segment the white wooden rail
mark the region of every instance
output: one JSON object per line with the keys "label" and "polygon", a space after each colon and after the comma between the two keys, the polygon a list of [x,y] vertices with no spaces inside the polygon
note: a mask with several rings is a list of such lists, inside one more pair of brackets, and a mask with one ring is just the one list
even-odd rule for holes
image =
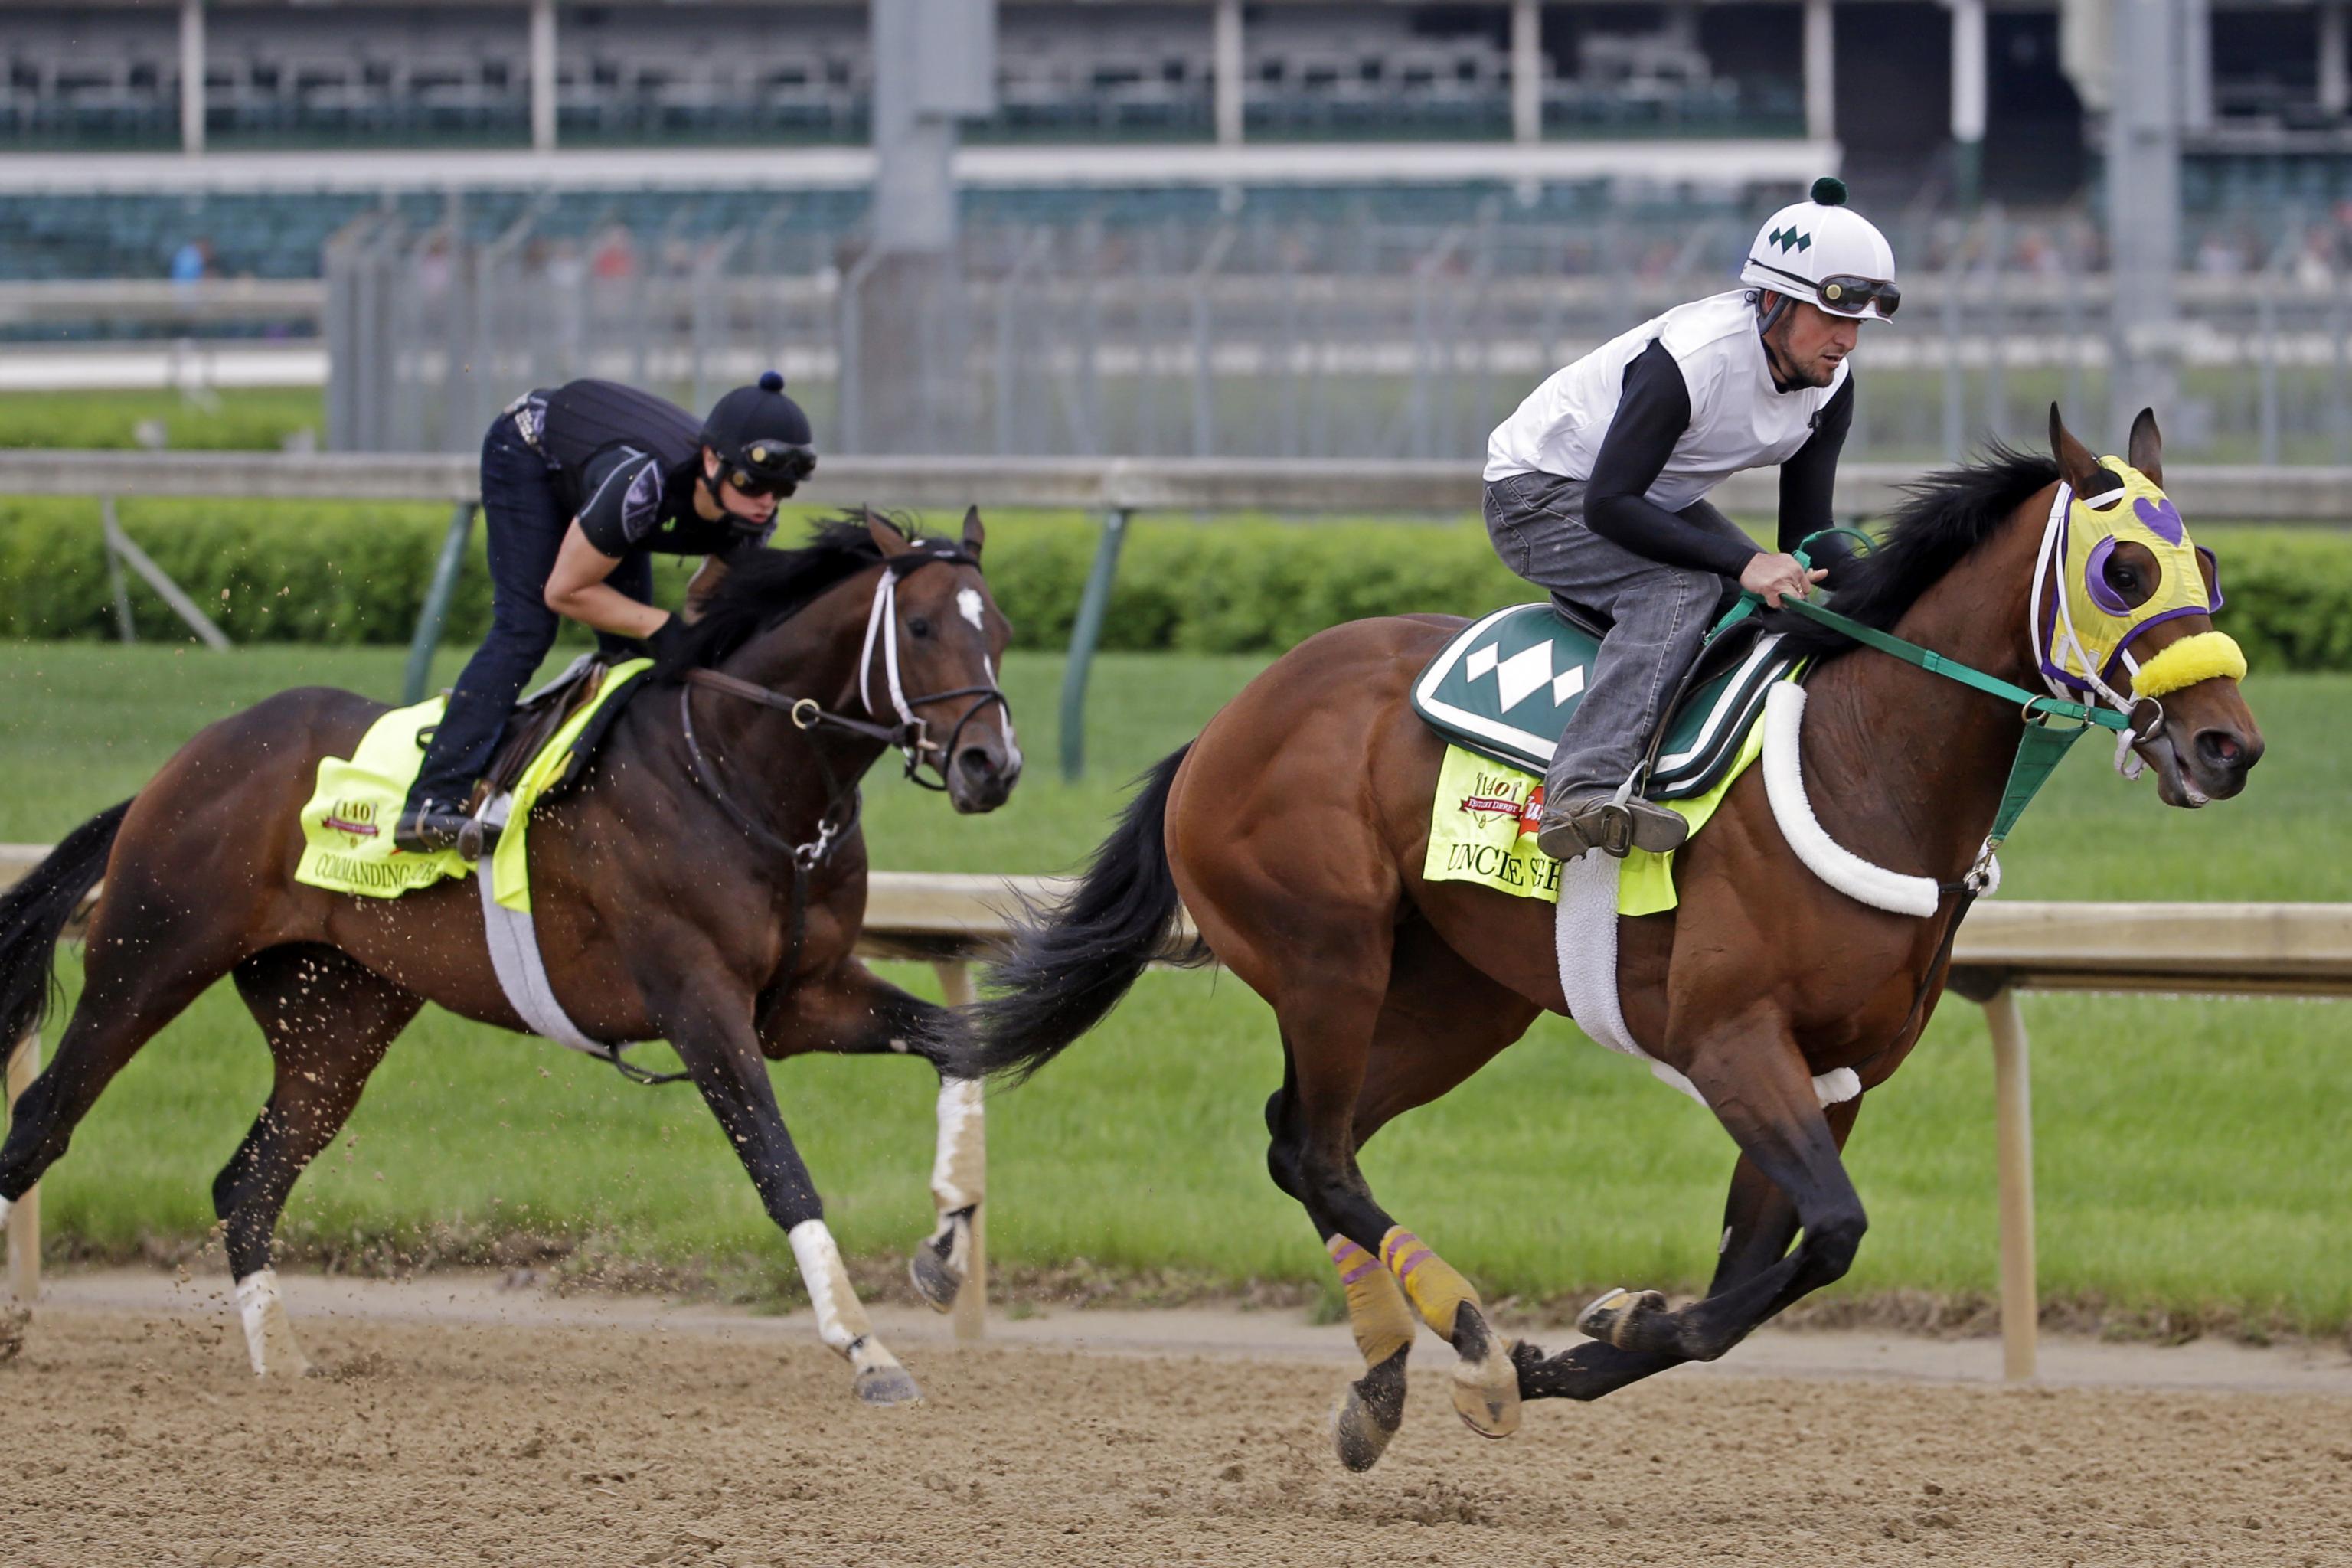
{"label": "white wooden rail", "polygon": [[[2039,1300],[2035,1272],[2029,1044],[2017,998],[2022,989],[2311,997],[2352,996],[2352,904],[2030,902],[1993,900],[1974,906],[1956,942],[1950,988],[1985,1008],[1993,1054],[1999,1183],[2000,1298],[2005,1375],[2018,1381],[2035,1376]],[[1066,883],[1053,878],[875,872],[860,951],[869,957],[930,962],[950,1003],[967,1002],[972,994],[970,965],[1004,941],[1008,913],[1022,900],[1050,900]],[[10,1280],[19,1300],[30,1301],[38,1289],[38,1210],[37,1188],[8,1216]],[[984,1203],[973,1224],[971,1273],[957,1304],[957,1337],[976,1340],[983,1331],[986,1276]],[[21,1041],[9,1064],[6,1081],[11,1104],[37,1071],[39,1039]],[[47,846],[0,846],[0,888],[15,881],[47,853]]]}

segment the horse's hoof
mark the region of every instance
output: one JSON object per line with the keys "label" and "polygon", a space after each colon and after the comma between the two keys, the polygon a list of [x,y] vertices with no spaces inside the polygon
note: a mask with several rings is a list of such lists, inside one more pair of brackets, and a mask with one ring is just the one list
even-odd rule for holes
{"label": "horse's hoof", "polygon": [[865,1404],[886,1406],[921,1403],[922,1395],[919,1386],[901,1365],[866,1367],[855,1374],[854,1386],[857,1397]]}
{"label": "horse's hoof", "polygon": [[925,1302],[937,1311],[945,1313],[952,1310],[963,1281],[963,1276],[950,1268],[934,1240],[925,1240],[912,1256],[909,1262],[909,1277],[916,1290]]}
{"label": "horse's hoof", "polygon": [[1454,1372],[1452,1394],[1455,1409],[1469,1428],[1482,1436],[1497,1439],[1511,1436],[1518,1427],[1521,1411],[1518,1367],[1511,1355],[1513,1342],[1496,1340],[1482,1361],[1458,1360]]}
{"label": "horse's hoof", "polygon": [[1331,1432],[1338,1456],[1348,1470],[1361,1473],[1375,1465],[1402,1424],[1405,1390],[1404,1362],[1408,1350],[1400,1350],[1345,1388],[1331,1415]]}
{"label": "horse's hoof", "polygon": [[1349,1471],[1361,1473],[1376,1464],[1401,1426],[1401,1421],[1383,1425],[1371,1402],[1365,1399],[1354,1384],[1344,1389],[1331,1414],[1331,1435],[1339,1459]]}
{"label": "horse's hoof", "polygon": [[1605,1293],[1585,1308],[1578,1319],[1579,1329],[1588,1336],[1623,1350],[1641,1349],[1643,1340],[1652,1337],[1659,1321],[1668,1312],[1667,1297],[1652,1289],[1635,1292],[1619,1287]]}

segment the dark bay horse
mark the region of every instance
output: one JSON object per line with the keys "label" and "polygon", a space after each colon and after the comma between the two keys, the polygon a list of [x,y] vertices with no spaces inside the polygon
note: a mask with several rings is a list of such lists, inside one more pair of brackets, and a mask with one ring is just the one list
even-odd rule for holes
{"label": "dark bay horse", "polygon": [[[727,573],[675,660],[618,717],[586,782],[533,820],[527,847],[540,945],[558,1002],[593,1042],[668,1041],[737,1149],[771,1216],[788,1235],[825,1342],[855,1364],[856,1393],[875,1404],[918,1398],[916,1384],[871,1331],[778,1108],[766,1061],[808,1051],[918,1053],[939,1066],[963,1032],[956,1015],[881,982],[853,956],[866,907],[867,857],[856,814],[858,780],[891,745],[940,773],[958,811],[985,812],[1005,800],[1022,763],[996,673],[1010,632],[979,570],[983,530],[974,510],[960,540],[913,540],[872,516],[824,527],[804,549],[757,552]],[[277,1067],[271,1097],[213,1187],[257,1373],[305,1372],[270,1267],[273,1227],[299,1173],[340,1130],[392,1042],[427,1000],[482,1024],[523,1028],[495,973],[473,884],[446,880],[389,900],[331,893],[291,880],[304,841],[297,821],[324,756],[348,756],[384,706],[347,692],[313,688],[284,693],[202,731],[133,799],[84,824],[0,901],[0,1039],[17,1040],[41,1021],[58,931],[94,883],[105,884],[88,929],[85,990],[48,1067],[19,1101],[0,1154],[0,1216],[65,1152],[73,1129],[131,1057],[216,980],[230,974],[266,1037]],[[917,1253],[917,1280],[943,1310],[959,1285],[974,1205],[977,1084],[942,1074],[938,1231]]]}
{"label": "dark bay horse", "polygon": [[[1473,1285],[1378,1205],[1357,1164],[1358,1149],[1389,1120],[1446,1093],[1517,1038],[1541,1011],[1567,1012],[1549,904],[1422,876],[1442,747],[1407,701],[1413,679],[1462,621],[1410,616],[1348,624],[1306,640],[1255,679],[1191,743],[1155,769],[1065,904],[1034,915],[976,1015],[975,1050],[952,1071],[1034,1070],[1100,1020],[1150,959],[1169,955],[1181,900],[1210,953],[1272,1005],[1285,1053],[1284,1083],[1266,1106],[1272,1179],[1305,1207],[1340,1274],[1366,1373],[1341,1396],[1334,1433],[1344,1463],[1369,1468],[1397,1429],[1416,1318],[1454,1346],[1454,1403],[1474,1430],[1498,1437],[1515,1429],[1523,1398],[1593,1398],[1685,1361],[1717,1358],[1760,1322],[1848,1270],[1866,1222],[1840,1156],[1866,1092],[1889,1079],[1914,1047],[1941,990],[1948,919],[1990,827],[2023,727],[2019,707],[1790,619],[1785,629],[1813,655],[1799,756],[1817,816],[1836,843],[1877,866],[1946,884],[1933,917],[1884,913],[1832,889],[1801,860],[1779,826],[1760,766],[1739,777],[1708,828],[1676,857],[1677,910],[1619,921],[1619,993],[1633,1040],[1690,1081],[1738,1146],[1715,1276],[1705,1298],[1675,1310],[1658,1292],[1610,1291],[1580,1321],[1591,1340],[1552,1358],[1496,1331]],[[2052,410],[2055,461],[2009,451],[1922,483],[1872,552],[1842,564],[1832,583],[1842,613],[2037,692],[2036,565],[2057,484],[2114,486]],[[2170,691],[2136,740],[2167,804],[2190,806],[2239,793],[2263,743],[2233,678],[2209,677]],[[2121,543],[2105,561],[2103,592],[2128,605],[2156,592],[2156,561],[2141,544]],[[2146,627],[2140,659],[2212,629],[2201,608]],[[2152,416],[2133,428],[2129,464],[2160,486],[2160,446]],[[1815,1077],[1852,1068],[1864,1094],[1823,1107]]]}

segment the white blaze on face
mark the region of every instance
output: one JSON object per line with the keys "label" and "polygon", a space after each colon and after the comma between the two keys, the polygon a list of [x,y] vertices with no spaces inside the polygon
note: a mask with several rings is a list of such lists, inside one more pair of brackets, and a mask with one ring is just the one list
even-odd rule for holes
{"label": "white blaze on face", "polygon": [[975,629],[983,629],[982,595],[978,590],[971,587],[959,589],[957,595],[957,603],[960,613]]}

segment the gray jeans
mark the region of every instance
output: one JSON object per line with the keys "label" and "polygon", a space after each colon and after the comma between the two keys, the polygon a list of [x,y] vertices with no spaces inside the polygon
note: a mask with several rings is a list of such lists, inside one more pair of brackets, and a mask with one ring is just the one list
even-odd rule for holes
{"label": "gray jeans", "polygon": [[[1495,547],[1511,571],[1569,603],[1612,620],[1586,689],[1564,731],[1546,779],[1546,801],[1555,804],[1598,790],[1614,792],[1641,763],[1663,709],[1695,660],[1730,585],[1718,574],[1650,561],[1593,533],[1583,521],[1584,480],[1533,473],[1490,481],[1485,490],[1485,521]],[[1698,500],[1679,515],[1748,543],[1747,536],[1710,504]]]}

